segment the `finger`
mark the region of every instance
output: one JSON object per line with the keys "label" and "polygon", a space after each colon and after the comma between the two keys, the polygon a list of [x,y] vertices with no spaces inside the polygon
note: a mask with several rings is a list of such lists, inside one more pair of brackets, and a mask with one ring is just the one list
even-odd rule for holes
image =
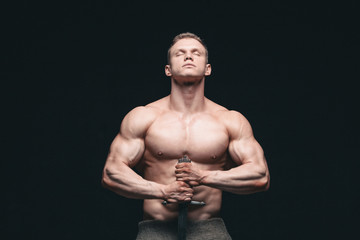
{"label": "finger", "polygon": [[187,183],[190,181],[193,181],[195,179],[193,177],[187,176],[182,176],[178,178],[180,180],[178,181],[183,181]]}
{"label": "finger", "polygon": [[189,188],[190,189],[192,188],[185,187],[180,187],[179,190],[179,192],[187,192]]}
{"label": "finger", "polygon": [[185,181],[179,180],[178,183],[180,187],[185,187],[190,188],[191,186],[187,183]]}
{"label": "finger", "polygon": [[190,187],[181,187],[179,190],[179,192],[184,192],[182,193],[186,192],[189,193],[193,193],[194,190],[189,186]]}
{"label": "finger", "polygon": [[188,183],[192,186],[196,186],[201,185],[196,181],[189,181]]}
{"label": "finger", "polygon": [[192,167],[190,166],[193,164],[189,163],[178,163],[175,165],[175,168]]}
{"label": "finger", "polygon": [[170,203],[176,203],[178,201],[174,199],[169,198],[171,199],[167,199],[166,201]]}
{"label": "finger", "polygon": [[175,165],[175,168],[178,169],[183,167],[184,165],[184,163],[179,163]]}
{"label": "finger", "polygon": [[186,167],[183,167],[175,169],[175,173],[188,172],[190,172],[190,168]]}
{"label": "finger", "polygon": [[[185,182],[186,180],[186,178],[182,177],[176,178],[177,181]],[[190,187],[190,185],[187,186]]]}
{"label": "finger", "polygon": [[186,168],[183,168],[175,170],[175,174],[179,174],[184,173],[189,174],[190,173],[190,169]]}
{"label": "finger", "polygon": [[174,175],[177,177],[180,178],[186,177],[188,175],[184,173],[178,173]]}
{"label": "finger", "polygon": [[188,199],[190,199],[191,200],[193,196],[192,195],[190,196],[184,196],[179,200],[186,201]]}
{"label": "finger", "polygon": [[191,197],[186,197],[184,198],[180,198],[178,199],[178,203],[190,202],[192,199]]}

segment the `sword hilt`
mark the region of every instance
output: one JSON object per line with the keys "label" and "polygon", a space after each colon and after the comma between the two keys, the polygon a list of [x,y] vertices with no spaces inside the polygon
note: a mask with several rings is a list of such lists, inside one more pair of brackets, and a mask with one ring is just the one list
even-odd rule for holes
{"label": "sword hilt", "polygon": [[[192,201],[188,202],[184,202],[187,203],[190,205],[195,205],[202,206],[206,205],[206,203],[202,201]],[[185,154],[182,158],[178,159],[178,163],[189,162],[191,162],[191,159],[186,155]],[[168,204],[171,204],[165,200],[162,203],[164,206]]]}
{"label": "sword hilt", "polygon": [[185,155],[181,158],[179,160],[178,158],[178,163],[189,162],[191,162],[191,159],[187,157],[189,156]]}

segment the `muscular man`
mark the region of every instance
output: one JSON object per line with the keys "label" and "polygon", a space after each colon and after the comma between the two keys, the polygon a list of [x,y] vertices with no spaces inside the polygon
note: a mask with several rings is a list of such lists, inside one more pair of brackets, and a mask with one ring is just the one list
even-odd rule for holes
{"label": "muscular man", "polygon": [[[269,189],[269,172],[262,148],[254,138],[251,126],[244,116],[238,112],[229,110],[211,101],[204,96],[205,77],[211,75],[211,66],[208,62],[207,48],[199,37],[191,33],[183,33],[175,37],[168,51],[168,63],[165,67],[165,75],[171,78],[171,94],[145,106],[138,107],[129,112],[122,121],[119,134],[114,138],[103,172],[103,185],[118,194],[128,198],[143,199],[144,221],[139,223],[138,239],[176,239],[176,226],[172,222],[178,218],[178,207],[180,203],[192,201],[204,201],[206,205],[189,205],[187,217],[189,221],[186,239],[231,239],[219,215],[222,202],[222,190],[237,194],[249,194]],[[191,163],[178,163],[178,159],[186,156],[191,159]],[[168,204],[161,204],[165,199]]]}

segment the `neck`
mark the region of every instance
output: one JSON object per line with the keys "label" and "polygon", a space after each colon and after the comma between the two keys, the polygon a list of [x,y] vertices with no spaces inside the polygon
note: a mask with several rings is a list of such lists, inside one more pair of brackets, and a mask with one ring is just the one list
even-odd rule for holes
{"label": "neck", "polygon": [[175,79],[171,79],[170,108],[174,110],[185,113],[193,113],[203,111],[205,106],[204,86],[204,82],[205,78],[201,79],[201,80],[189,83],[178,83]]}

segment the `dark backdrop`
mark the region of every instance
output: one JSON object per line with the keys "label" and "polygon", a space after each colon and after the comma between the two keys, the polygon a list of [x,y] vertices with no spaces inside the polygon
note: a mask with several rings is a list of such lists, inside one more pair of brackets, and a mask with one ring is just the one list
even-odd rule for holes
{"label": "dark backdrop", "polygon": [[141,201],[124,198],[102,188],[100,184],[102,170],[110,144],[117,133],[122,118],[134,107],[146,104],[169,94],[170,83],[164,74],[167,48],[175,34],[187,31],[200,35],[208,45],[213,73],[206,81],[206,96],[225,107],[239,111],[245,115],[252,125],[255,136],[265,150],[271,175],[271,187],[267,192],[244,196],[225,193],[222,214],[233,239],[327,239],[332,236],[346,239],[355,232],[356,222],[351,219],[359,215],[358,180],[359,159],[355,152],[359,139],[356,131],[358,106],[356,100],[359,61],[358,60],[359,35],[354,1],[276,1],[201,1],[83,1],[26,1],[8,4],[3,7],[2,48],[2,97],[4,156],[1,161],[3,195],[1,232],[9,239],[134,239],[138,221],[142,219]]}

